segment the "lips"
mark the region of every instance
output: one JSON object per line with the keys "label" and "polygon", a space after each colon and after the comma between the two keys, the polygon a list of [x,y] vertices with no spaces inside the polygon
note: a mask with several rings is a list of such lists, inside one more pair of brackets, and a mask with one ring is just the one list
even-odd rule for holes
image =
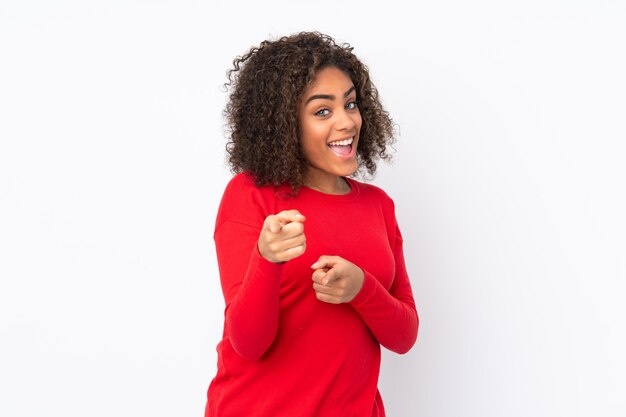
{"label": "lips", "polygon": [[341,157],[348,158],[352,156],[353,152],[353,147],[352,145],[354,141],[354,137],[352,136],[347,138],[330,142],[328,145],[332,151],[336,154]]}

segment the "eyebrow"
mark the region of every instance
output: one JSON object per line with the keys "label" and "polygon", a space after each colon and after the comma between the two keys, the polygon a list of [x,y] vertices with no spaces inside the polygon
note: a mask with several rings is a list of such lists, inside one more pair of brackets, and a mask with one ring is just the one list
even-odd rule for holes
{"label": "eyebrow", "polygon": [[[332,95],[322,94],[319,94],[311,96],[306,100],[305,105],[309,103],[311,101],[317,99],[323,99],[334,100],[336,96]],[[355,86],[353,85],[342,95],[345,99],[351,92],[355,90]]]}

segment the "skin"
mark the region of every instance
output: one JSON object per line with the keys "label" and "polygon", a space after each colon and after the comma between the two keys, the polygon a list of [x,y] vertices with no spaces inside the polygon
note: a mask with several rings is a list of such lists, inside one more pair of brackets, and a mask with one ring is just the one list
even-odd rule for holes
{"label": "skin", "polygon": [[258,249],[261,256],[270,261],[276,263],[286,262],[303,254],[306,249],[306,239],[304,233],[304,225],[305,217],[296,210],[286,210],[274,215],[266,216],[258,241]]}
{"label": "skin", "polygon": [[352,157],[346,158],[338,155],[327,145],[331,142],[351,137],[354,138],[352,145],[354,151],[357,147],[362,120],[356,101],[356,92],[349,76],[337,68],[331,67],[320,70],[311,84],[304,93],[299,107],[298,116],[300,132],[300,141],[305,156],[310,165],[305,177],[304,185],[329,194],[343,194],[349,191],[349,187],[342,177],[348,176],[354,173],[358,167],[356,152],[352,152]]}
{"label": "skin", "polygon": [[[319,71],[314,80],[304,93],[298,109],[301,147],[309,165],[305,178],[305,186],[329,194],[347,194],[351,189],[343,177],[353,174],[358,168],[356,152],[362,120],[356,101],[356,93],[351,78],[345,73],[333,66]],[[285,262],[302,255],[306,249],[306,238],[304,232],[305,217],[296,210],[287,210],[266,218],[258,240],[259,253],[270,262]],[[362,287],[364,278],[363,270],[347,260],[337,256],[322,255],[312,266],[313,289],[318,300],[329,303],[337,304],[351,301],[358,293]],[[349,156],[338,155],[327,145],[331,142],[344,139],[353,137],[352,151]]]}

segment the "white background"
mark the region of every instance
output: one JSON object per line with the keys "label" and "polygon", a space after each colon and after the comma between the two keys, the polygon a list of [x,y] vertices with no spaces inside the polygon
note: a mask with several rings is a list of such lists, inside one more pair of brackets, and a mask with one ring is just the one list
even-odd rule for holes
{"label": "white background", "polygon": [[221,336],[223,307],[212,239],[213,223],[223,188],[230,176],[225,164],[222,110],[227,95],[219,88],[234,57],[269,37],[316,29],[350,43],[367,66],[400,132],[394,165],[381,165],[375,182],[395,199],[421,324],[417,344],[408,355],[384,354],[380,386],[389,417],[616,416],[626,416],[626,306],[626,186],[626,6],[621,1],[432,1],[428,2],[160,1],[65,1],[3,1],[0,6],[0,404],[1,416],[201,416],[216,363],[215,347]]}

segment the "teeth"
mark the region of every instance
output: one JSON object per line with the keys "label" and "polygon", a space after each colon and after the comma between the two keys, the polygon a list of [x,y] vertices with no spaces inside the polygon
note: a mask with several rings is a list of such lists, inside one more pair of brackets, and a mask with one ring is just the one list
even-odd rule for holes
{"label": "teeth", "polygon": [[336,141],[329,143],[329,146],[344,146],[351,145],[353,141],[353,137],[347,139],[339,141]]}

